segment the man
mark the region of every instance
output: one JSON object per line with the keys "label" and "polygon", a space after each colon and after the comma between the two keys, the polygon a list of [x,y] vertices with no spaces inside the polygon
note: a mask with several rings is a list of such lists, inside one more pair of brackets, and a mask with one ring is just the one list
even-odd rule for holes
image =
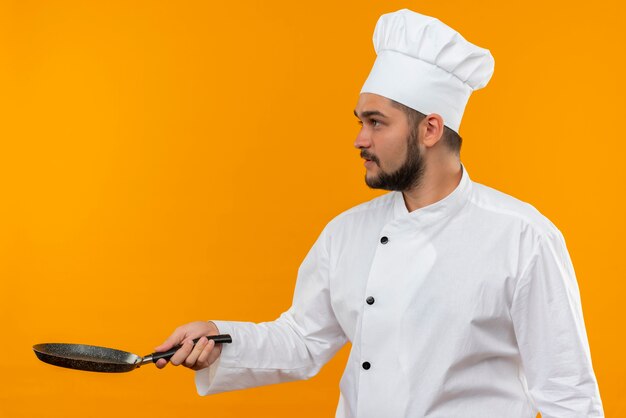
{"label": "man", "polygon": [[[603,417],[603,411],[590,357],[575,276],[562,236],[558,229],[530,205],[471,181],[459,158],[461,138],[457,135],[465,106],[472,91],[487,85],[495,64],[488,50],[473,45],[439,20],[406,10],[381,16],[373,38],[378,57],[362,90],[354,113],[363,125],[354,143],[365,160],[367,185],[394,191],[342,213],[326,226],[299,269],[292,307],[275,321],[259,324],[223,321],[190,323],[177,329],[157,350],[162,351],[184,342],[170,362],[196,370],[198,393],[207,394],[311,377],[349,340],[353,345],[342,381],[337,417],[467,417],[530,418],[541,412],[543,417]],[[221,347],[203,338],[193,347],[192,338],[221,333],[232,334],[233,344]]]}

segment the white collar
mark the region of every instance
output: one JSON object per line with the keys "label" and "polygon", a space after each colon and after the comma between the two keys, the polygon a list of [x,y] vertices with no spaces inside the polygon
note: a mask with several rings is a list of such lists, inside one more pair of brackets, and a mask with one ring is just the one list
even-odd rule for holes
{"label": "white collar", "polygon": [[471,180],[463,164],[461,164],[462,173],[462,177],[458,185],[449,195],[438,201],[413,211],[409,212],[406,206],[402,192],[394,192],[394,218],[398,219],[406,217],[421,223],[433,223],[441,219],[454,215],[465,205],[469,198],[472,187]]}

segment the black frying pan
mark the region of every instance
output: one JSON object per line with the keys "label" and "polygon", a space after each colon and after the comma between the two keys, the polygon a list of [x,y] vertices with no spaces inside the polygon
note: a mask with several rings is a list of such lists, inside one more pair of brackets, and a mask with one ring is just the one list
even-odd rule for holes
{"label": "black frying pan", "polygon": [[[115,373],[128,372],[145,364],[153,363],[162,358],[169,360],[181,346],[177,346],[166,352],[154,353],[141,357],[131,353],[114,349],[96,346],[78,344],[46,343],[33,346],[34,354],[42,361],[57,366],[74,369],[99,372]],[[229,334],[206,336],[217,343],[231,343],[232,339]],[[198,342],[200,338],[193,340],[194,344]]]}

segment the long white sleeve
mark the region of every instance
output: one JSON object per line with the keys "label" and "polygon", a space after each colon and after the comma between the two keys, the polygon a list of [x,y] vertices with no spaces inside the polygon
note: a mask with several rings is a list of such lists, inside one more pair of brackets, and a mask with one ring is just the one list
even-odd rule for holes
{"label": "long white sleeve", "polygon": [[591,358],[583,318],[579,291],[573,267],[562,236],[559,231],[549,236],[539,236],[531,258],[517,285],[511,309],[512,318],[530,394],[537,408],[544,418],[595,418],[604,416],[597,383],[592,367]]}
{"label": "long white sleeve", "polygon": [[315,375],[347,340],[336,319],[330,303],[329,288],[329,272],[328,239],[325,230],[314,245],[300,267],[291,308],[274,321],[256,324],[247,322],[214,321],[221,333],[232,334],[233,343],[223,345],[222,352],[217,362],[209,368],[196,373],[196,385],[199,394],[204,395],[264,385],[309,378]]}

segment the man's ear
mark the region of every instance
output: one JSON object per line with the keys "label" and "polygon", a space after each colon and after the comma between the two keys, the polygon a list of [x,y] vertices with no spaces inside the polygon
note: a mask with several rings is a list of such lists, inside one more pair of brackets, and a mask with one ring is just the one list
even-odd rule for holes
{"label": "man's ear", "polygon": [[428,115],[424,118],[420,124],[420,128],[422,141],[423,145],[428,148],[432,147],[438,143],[443,136],[444,130],[444,125],[443,118],[439,114],[433,113]]}

